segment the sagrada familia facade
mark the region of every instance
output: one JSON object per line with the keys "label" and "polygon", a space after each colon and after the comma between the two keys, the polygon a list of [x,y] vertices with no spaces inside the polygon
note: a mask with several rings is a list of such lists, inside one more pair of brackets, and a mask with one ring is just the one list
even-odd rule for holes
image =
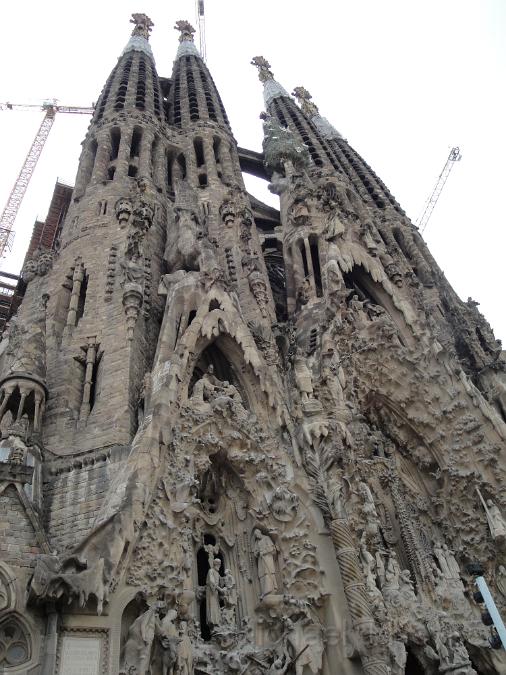
{"label": "sagrada familia facade", "polygon": [[[133,14],[133,33],[102,91],[83,145],[75,186],[51,243],[30,248],[22,271],[23,300],[0,342],[0,672],[31,675],[196,675],[246,674],[342,675],[506,674],[505,652],[476,592],[473,573],[479,564],[499,610],[506,610],[506,523],[505,519],[506,359],[475,301],[462,302],[452,289],[417,231],[381,180],[316,107],[306,89],[298,86],[291,95],[276,81],[265,57],[252,58],[264,88],[263,153],[237,147],[220,95],[194,43],[192,25],[178,21],[179,43],[171,78],[159,78],[148,39],[152,24],[147,15]],[[247,193],[241,172],[262,176],[279,199],[279,211]]]}

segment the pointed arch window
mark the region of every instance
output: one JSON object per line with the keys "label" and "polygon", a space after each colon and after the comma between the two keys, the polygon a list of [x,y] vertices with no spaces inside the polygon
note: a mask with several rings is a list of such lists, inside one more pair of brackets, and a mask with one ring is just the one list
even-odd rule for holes
{"label": "pointed arch window", "polygon": [[22,625],[16,617],[11,617],[0,623],[0,666],[3,672],[3,668],[14,668],[28,662],[31,657],[31,646],[28,634]]}

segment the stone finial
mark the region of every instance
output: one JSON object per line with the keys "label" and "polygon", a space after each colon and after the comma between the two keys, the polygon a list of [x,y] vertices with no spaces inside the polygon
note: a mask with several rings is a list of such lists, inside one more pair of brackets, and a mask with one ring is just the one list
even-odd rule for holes
{"label": "stone finial", "polygon": [[180,43],[187,42],[193,42],[194,40],[193,36],[196,31],[194,27],[187,21],[183,20],[178,20],[175,24],[174,28],[181,32],[179,39]]}
{"label": "stone finial", "polygon": [[260,81],[264,83],[269,80],[273,80],[274,76],[271,70],[270,63],[262,56],[256,56],[252,58],[251,64],[258,68],[259,72],[258,74]]}
{"label": "stone finial", "polygon": [[312,97],[310,93],[302,86],[298,86],[293,90],[292,94],[297,100],[303,112],[310,117],[320,114],[317,106],[311,101]]}
{"label": "stone finial", "polygon": [[139,36],[145,38],[147,41],[149,38],[149,34],[154,24],[151,20],[146,14],[140,13],[133,13],[130,22],[134,24],[135,26],[132,32],[132,36]]}

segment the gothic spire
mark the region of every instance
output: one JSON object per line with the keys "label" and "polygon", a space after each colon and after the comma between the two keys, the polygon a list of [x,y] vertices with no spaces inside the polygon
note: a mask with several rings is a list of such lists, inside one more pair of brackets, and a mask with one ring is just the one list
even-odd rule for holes
{"label": "gothic spire", "polygon": [[254,56],[250,64],[258,68],[258,75],[260,80],[264,86],[264,100],[267,108],[272,101],[272,100],[281,96],[289,97],[287,91],[275,80],[272,72],[270,63],[262,56]]}
{"label": "gothic spire", "polygon": [[132,110],[136,109],[153,114],[160,119],[162,118],[163,104],[157,72],[153,54],[148,41],[151,30],[154,24],[146,14],[134,13],[130,21],[134,26],[131,36],[109,77],[98,101],[93,120],[98,122],[109,115],[114,115],[121,111]]}
{"label": "gothic spire", "polygon": [[179,40],[179,45],[174,63],[172,75],[172,86],[169,101],[169,124],[184,128],[197,121],[208,121],[216,123],[230,131],[228,119],[222,101],[212,77],[193,40],[195,29],[188,21],[178,20],[174,27],[180,33]]}

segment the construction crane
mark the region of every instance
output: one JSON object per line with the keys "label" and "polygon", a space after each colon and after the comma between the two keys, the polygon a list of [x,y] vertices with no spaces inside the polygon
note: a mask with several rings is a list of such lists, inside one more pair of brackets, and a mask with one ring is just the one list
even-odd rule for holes
{"label": "construction crane", "polygon": [[57,105],[57,100],[45,101],[42,105],[28,104],[0,103],[0,110],[38,110],[46,112],[32,143],[0,218],[0,259],[11,249],[14,238],[14,223],[31,178],[55,120],[56,113],[93,114],[94,107],[63,106]]}
{"label": "construction crane", "polygon": [[200,49],[200,53],[204,61],[206,60],[206,48],[205,25],[205,19],[204,0],[196,0],[196,19],[198,27],[199,35]]}
{"label": "construction crane", "polygon": [[452,169],[456,162],[461,160],[462,156],[459,147],[453,147],[450,152],[448,157],[431,194],[424,206],[424,209],[421,215],[415,223],[422,233],[423,233],[427,226],[429,220]]}

